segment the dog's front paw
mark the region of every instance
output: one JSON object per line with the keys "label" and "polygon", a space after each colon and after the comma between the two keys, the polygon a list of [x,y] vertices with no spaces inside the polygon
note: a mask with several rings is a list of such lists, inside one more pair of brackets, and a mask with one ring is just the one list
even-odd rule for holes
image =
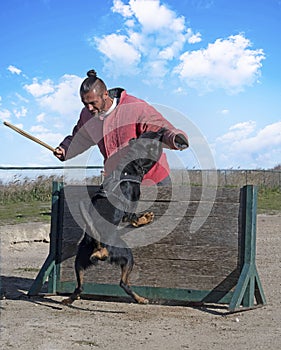
{"label": "dog's front paw", "polygon": [[154,219],[154,213],[152,212],[147,212],[145,213],[135,220],[132,220],[131,222],[132,226],[137,227],[138,227],[151,223]]}

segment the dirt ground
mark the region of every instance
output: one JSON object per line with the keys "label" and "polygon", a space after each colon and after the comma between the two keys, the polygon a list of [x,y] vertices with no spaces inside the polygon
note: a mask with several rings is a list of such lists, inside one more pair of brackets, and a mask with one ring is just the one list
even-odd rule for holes
{"label": "dirt ground", "polygon": [[28,237],[24,234],[26,227],[0,227],[1,237],[1,275],[2,279],[1,294],[1,331],[0,348],[4,350],[8,349],[35,350],[70,350],[96,348],[101,349],[130,349],[134,350],[143,349],[153,350],[158,349],[191,349],[195,350],[224,349],[232,350],[251,349],[274,350],[281,349],[281,269],[281,215],[259,215],[257,226],[257,266],[267,301],[267,305],[254,310],[227,315],[225,306],[199,307],[152,305],[139,305],[128,302],[102,300],[79,300],[71,307],[61,305],[62,296],[51,296],[28,298],[26,293],[48,254],[49,246],[44,236],[49,228],[40,226],[41,232],[38,231],[38,224],[34,224],[33,231]]}

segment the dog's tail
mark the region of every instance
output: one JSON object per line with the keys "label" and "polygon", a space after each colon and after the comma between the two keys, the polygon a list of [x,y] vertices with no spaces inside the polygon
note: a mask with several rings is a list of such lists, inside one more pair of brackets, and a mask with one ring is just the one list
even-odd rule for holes
{"label": "dog's tail", "polygon": [[94,225],[93,221],[89,213],[89,211],[86,207],[84,202],[82,201],[80,201],[79,206],[80,212],[83,219],[86,224],[86,233],[99,242],[100,242],[100,236]]}

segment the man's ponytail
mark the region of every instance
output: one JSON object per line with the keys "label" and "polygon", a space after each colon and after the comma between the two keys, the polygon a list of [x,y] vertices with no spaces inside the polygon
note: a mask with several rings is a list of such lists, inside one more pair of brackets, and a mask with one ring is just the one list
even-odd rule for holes
{"label": "man's ponytail", "polygon": [[94,90],[95,89],[97,93],[101,94],[105,92],[107,89],[106,85],[105,84],[101,79],[97,77],[97,74],[95,70],[93,69],[92,69],[87,72],[87,77],[82,83],[80,89],[80,95],[81,97],[89,92]]}

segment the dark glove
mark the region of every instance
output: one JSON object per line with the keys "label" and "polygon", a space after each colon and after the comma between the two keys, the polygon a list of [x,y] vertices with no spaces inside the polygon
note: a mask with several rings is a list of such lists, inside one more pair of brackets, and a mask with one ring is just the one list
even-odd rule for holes
{"label": "dark glove", "polygon": [[175,143],[176,147],[180,150],[183,150],[189,147],[189,145],[188,141],[184,135],[182,134],[177,134],[175,137]]}

